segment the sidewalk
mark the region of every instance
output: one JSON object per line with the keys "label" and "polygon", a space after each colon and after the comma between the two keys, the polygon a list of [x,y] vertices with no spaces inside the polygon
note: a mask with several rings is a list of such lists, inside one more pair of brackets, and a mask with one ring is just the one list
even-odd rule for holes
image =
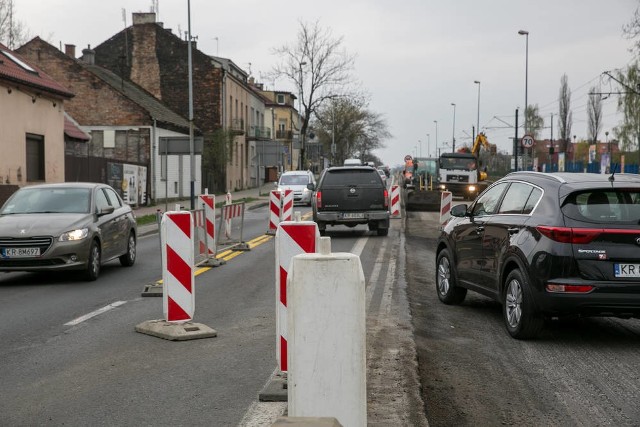
{"label": "sidewalk", "polygon": [[[246,208],[251,209],[267,205],[269,201],[269,191],[275,189],[274,185],[266,183],[260,188],[253,188],[230,193],[233,203],[247,198],[256,199],[247,203]],[[155,215],[158,210],[162,212],[174,210],[176,204],[179,204],[183,210],[191,210],[191,200],[189,198],[179,201],[170,201],[166,203],[164,200],[157,200],[156,205],[137,207],[133,209],[137,218],[149,215]],[[158,226],[156,222],[138,226],[138,235],[143,236],[154,233],[158,231]],[[215,200],[216,204],[225,201],[226,194],[215,194]],[[198,204],[198,198],[199,194],[195,194],[195,201],[196,209],[201,208]],[[218,209],[215,215],[219,215]]]}

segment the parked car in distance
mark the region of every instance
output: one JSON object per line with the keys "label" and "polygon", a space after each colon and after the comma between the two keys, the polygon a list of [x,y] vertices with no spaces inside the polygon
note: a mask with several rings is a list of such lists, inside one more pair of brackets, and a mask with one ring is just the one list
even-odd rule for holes
{"label": "parked car in distance", "polygon": [[324,170],[314,194],[313,213],[313,219],[317,224],[321,235],[325,234],[327,225],[344,225],[350,227],[354,227],[359,224],[367,224],[369,229],[376,232],[378,236],[387,236],[389,227],[389,218],[388,191],[376,169],[369,166],[344,166],[340,167],[331,167]]}
{"label": "parked car in distance", "polygon": [[98,278],[102,264],[117,257],[123,266],[132,266],[136,259],[136,249],[137,227],[135,217],[131,209],[109,185],[94,183],[59,183],[28,186],[20,188],[7,200],[0,210],[0,271],[52,271],[81,270],[87,280],[92,281]]}
{"label": "parked car in distance", "polygon": [[387,183],[387,175],[383,169],[377,169],[378,172],[386,188],[388,186]]}
{"label": "parked car in distance", "polygon": [[280,177],[278,182],[276,183],[278,191],[283,192],[286,190],[292,190],[294,197],[294,203],[301,203],[310,206],[311,204],[312,195],[316,182],[314,175],[311,171],[285,171]]}
{"label": "parked car in distance", "polygon": [[438,240],[436,250],[436,288],[439,299],[446,304],[460,304],[470,289],[501,302],[504,321],[509,335],[520,339],[533,338],[542,330],[544,319],[567,316],[605,316],[625,318],[640,317],[640,176],[631,174],[613,175],[581,173],[560,173],[514,172],[497,181],[480,195],[471,205],[457,205],[451,211],[452,218],[445,226]]}

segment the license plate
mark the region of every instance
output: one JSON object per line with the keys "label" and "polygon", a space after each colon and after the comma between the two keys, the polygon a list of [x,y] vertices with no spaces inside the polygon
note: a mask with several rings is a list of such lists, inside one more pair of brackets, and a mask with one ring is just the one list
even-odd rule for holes
{"label": "license plate", "polygon": [[635,278],[640,277],[640,264],[614,264],[614,273],[615,277],[628,277]]}
{"label": "license plate", "polygon": [[344,219],[363,219],[364,217],[364,213],[344,213],[343,216]]}
{"label": "license plate", "polygon": [[7,248],[3,249],[2,254],[4,257],[11,258],[35,257],[40,256],[40,248]]}

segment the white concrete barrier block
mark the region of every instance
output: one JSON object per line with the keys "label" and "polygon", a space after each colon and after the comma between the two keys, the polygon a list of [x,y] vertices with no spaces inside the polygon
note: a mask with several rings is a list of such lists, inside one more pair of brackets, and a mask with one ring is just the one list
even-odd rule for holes
{"label": "white concrete barrier block", "polygon": [[[348,253],[330,253],[325,247],[320,253],[299,254],[292,258],[288,277],[287,298],[291,303],[288,312],[289,349],[288,354],[288,387],[289,417],[335,417],[343,426],[367,426],[366,393],[366,328],[365,305],[365,281],[359,256]],[[322,240],[321,246],[325,246],[326,240]]]}

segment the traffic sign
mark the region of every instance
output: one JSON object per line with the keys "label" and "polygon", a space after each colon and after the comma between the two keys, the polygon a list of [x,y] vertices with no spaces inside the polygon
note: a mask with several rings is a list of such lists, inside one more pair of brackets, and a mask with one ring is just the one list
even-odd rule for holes
{"label": "traffic sign", "polygon": [[528,134],[526,134],[522,137],[521,141],[521,145],[525,148],[532,148],[535,143],[535,141],[532,135]]}

